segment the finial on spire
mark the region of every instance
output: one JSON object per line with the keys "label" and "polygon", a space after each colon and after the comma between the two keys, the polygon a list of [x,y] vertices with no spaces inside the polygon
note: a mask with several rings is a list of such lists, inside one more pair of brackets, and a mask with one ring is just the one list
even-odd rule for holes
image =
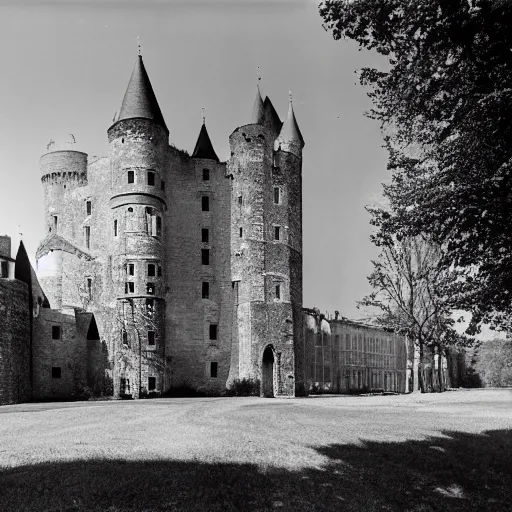
{"label": "finial on spire", "polygon": [[201,108],[202,114],[202,124],[205,125],[205,108],[203,107]]}
{"label": "finial on spire", "polygon": [[292,101],[292,93],[290,89],[289,91],[289,102],[291,105]]}
{"label": "finial on spire", "polygon": [[259,83],[261,80],[260,68],[261,67],[257,66],[257,74],[258,86],[259,84]]}
{"label": "finial on spire", "polygon": [[140,38],[141,37],[137,36],[137,41],[138,51],[138,55],[141,56],[141,49]]}

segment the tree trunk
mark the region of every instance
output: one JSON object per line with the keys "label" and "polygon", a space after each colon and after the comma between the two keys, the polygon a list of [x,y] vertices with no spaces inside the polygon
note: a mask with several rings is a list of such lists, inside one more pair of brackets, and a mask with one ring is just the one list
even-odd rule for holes
{"label": "tree trunk", "polygon": [[437,374],[435,366],[436,350],[436,349],[435,345],[432,345],[431,350],[431,369],[430,373],[431,377],[431,388],[430,392],[437,392],[439,388],[437,380]]}
{"label": "tree trunk", "polygon": [[439,388],[439,392],[444,392],[446,388],[445,384],[445,380],[443,358],[443,351],[440,346],[439,348],[438,346],[438,374]]}
{"label": "tree trunk", "polygon": [[420,339],[419,344],[419,359],[418,370],[419,386],[422,394],[426,392],[425,372],[424,369],[424,350],[423,343]]}

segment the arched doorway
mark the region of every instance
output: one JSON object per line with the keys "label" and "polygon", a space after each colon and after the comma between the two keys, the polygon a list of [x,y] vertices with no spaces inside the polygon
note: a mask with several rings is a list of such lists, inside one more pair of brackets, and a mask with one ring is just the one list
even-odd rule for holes
{"label": "arched doorway", "polygon": [[261,391],[263,397],[272,398],[274,397],[274,354],[272,348],[269,346],[267,346],[263,353],[262,362],[262,372]]}

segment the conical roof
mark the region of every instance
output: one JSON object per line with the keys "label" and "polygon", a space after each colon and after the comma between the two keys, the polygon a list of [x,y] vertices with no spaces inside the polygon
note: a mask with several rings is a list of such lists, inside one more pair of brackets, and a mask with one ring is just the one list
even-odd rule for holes
{"label": "conical roof", "polygon": [[304,140],[301,133],[296,120],[293,109],[291,95],[290,93],[289,107],[287,117],[283,124],[281,131],[279,135],[278,139],[287,142],[300,142],[301,145],[304,146]]}
{"label": "conical roof", "polygon": [[206,128],[205,124],[203,123],[191,158],[202,158],[216,160],[218,163],[219,159],[216,154]]}
{"label": "conical roof", "polygon": [[257,88],[257,92],[253,107],[251,120],[251,124],[259,124],[263,121],[264,115],[264,104],[262,99],[260,90],[258,84]]}
{"label": "conical roof", "polygon": [[142,118],[150,119],[159,124],[169,133],[152,87],[149,78],[142,60],[142,56],[138,55],[128,86],[125,93],[119,114],[115,120],[116,122],[123,119]]}
{"label": "conical roof", "polygon": [[277,135],[280,131],[283,124],[280,119],[268,95],[263,102],[264,112],[264,124],[269,127],[270,127],[273,132]]}

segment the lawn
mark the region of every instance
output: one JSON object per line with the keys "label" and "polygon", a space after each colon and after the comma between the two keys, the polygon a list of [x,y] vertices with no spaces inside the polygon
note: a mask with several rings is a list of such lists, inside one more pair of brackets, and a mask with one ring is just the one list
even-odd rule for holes
{"label": "lawn", "polygon": [[222,398],[140,400],[136,401],[27,404],[0,407],[0,511],[6,511],[243,511],[248,510],[315,511],[335,510],[376,511],[512,510],[512,390],[473,390],[431,395],[377,397],[327,396],[294,399]]}

